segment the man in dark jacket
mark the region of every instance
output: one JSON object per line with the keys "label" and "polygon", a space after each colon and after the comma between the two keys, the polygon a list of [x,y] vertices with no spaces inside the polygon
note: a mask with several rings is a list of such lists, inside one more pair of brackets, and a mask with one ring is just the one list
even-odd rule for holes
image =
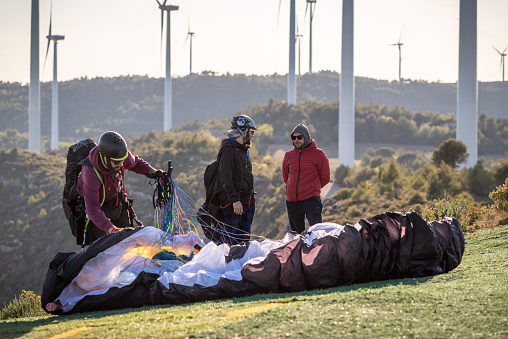
{"label": "man in dark jacket", "polygon": [[228,234],[225,237],[225,242],[231,245],[249,241],[252,222],[255,210],[254,186],[251,161],[249,155],[249,149],[256,128],[253,120],[249,117],[245,115],[236,115],[231,122],[231,129],[226,133],[227,138],[223,139],[221,145],[218,156],[220,179],[222,190],[220,194],[220,205],[219,220],[226,224],[225,226]]}
{"label": "man in dark jacket", "polygon": [[107,234],[116,232],[126,227],[132,227],[132,222],[126,199],[127,197],[124,187],[124,168],[151,178],[163,175],[163,171],[154,169],[149,163],[137,156],[131,154],[124,139],[118,132],[109,131],[102,134],[96,147],[91,150],[83,166],[77,181],[77,192],[84,200],[87,217],[85,229],[86,236],[84,245],[88,244]]}
{"label": "man in dark jacket", "polygon": [[286,152],[284,158],[282,168],[283,179],[286,185],[285,193],[286,197],[286,205],[291,229],[299,233],[305,232],[305,216],[311,226],[322,221],[322,203],[320,198],[321,190],[330,180],[330,171],[329,162],[323,150],[319,149],[315,141],[311,139],[309,130],[304,124],[298,124],[292,132],[291,137],[294,148]]}

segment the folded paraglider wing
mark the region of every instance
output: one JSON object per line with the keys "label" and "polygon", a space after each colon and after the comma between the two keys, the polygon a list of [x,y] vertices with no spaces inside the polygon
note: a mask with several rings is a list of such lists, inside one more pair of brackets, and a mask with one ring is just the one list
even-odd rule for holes
{"label": "folded paraglider wing", "polygon": [[[170,237],[157,228],[149,227],[115,233],[100,239],[79,253],[58,253],[50,264],[43,290],[42,306],[51,313],[58,314],[160,304],[173,304],[242,296],[270,292],[292,292],[387,279],[428,276],[451,271],[460,264],[464,250],[464,237],[458,220],[448,218],[428,223],[416,213],[401,214],[388,212],[369,219],[361,219],[354,225],[341,225],[326,223],[313,225],[304,236],[290,232],[281,240],[252,241],[246,245],[229,246],[209,243],[205,246],[196,234],[192,233]],[[47,307],[50,303],[59,307]],[[202,248],[197,254],[196,248]]]}

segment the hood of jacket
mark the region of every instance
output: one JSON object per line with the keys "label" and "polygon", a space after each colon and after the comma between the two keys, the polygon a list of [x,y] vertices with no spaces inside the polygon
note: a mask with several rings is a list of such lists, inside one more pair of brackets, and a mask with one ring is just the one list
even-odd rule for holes
{"label": "hood of jacket", "polygon": [[108,170],[101,164],[100,159],[98,146],[95,146],[90,152],[88,158],[90,162],[97,171],[102,174],[109,173],[110,171]]}
{"label": "hood of jacket", "polygon": [[291,134],[291,136],[296,132],[302,134],[304,138],[304,144],[303,148],[310,146],[311,142],[311,138],[310,133],[308,129],[305,125],[301,124],[298,124],[293,130]]}

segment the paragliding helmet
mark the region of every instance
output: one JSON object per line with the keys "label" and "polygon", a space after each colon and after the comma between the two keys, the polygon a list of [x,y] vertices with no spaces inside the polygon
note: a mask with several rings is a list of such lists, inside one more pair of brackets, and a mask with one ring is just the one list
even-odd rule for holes
{"label": "paragliding helmet", "polygon": [[246,138],[247,133],[250,129],[255,130],[256,128],[254,121],[248,116],[246,115],[236,115],[238,116],[234,116],[232,121],[231,122],[231,128],[234,129],[238,129],[244,138]]}
{"label": "paragliding helmet", "polygon": [[118,162],[123,160],[128,157],[128,152],[127,145],[123,137],[118,133],[114,131],[109,131],[104,133],[103,133],[99,139],[98,146],[100,159],[103,166],[110,171],[113,171],[113,168],[111,164],[111,160]]}

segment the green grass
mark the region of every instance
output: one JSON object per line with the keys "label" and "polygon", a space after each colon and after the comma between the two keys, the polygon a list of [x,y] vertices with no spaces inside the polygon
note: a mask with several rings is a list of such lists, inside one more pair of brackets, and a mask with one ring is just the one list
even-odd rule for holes
{"label": "green grass", "polygon": [[[202,337],[219,338],[247,337],[251,338],[296,337],[328,338],[335,337],[391,337],[415,337],[419,338],[446,337],[468,338],[473,337],[508,337],[508,226],[477,230],[466,234],[466,249],[462,263],[452,272],[438,276],[410,279],[392,280],[298,293],[258,295],[250,297],[175,306],[147,307],[140,309],[126,309],[114,311],[77,314],[68,316],[50,316],[14,319],[0,322],[0,338],[24,337],[31,338],[46,338],[76,329],[82,329],[72,338],[109,337],[153,337],[176,338],[185,337],[198,338]],[[244,310],[246,314],[239,314],[235,317],[225,317],[228,313]],[[269,303],[281,303],[270,308],[256,308]]]}

